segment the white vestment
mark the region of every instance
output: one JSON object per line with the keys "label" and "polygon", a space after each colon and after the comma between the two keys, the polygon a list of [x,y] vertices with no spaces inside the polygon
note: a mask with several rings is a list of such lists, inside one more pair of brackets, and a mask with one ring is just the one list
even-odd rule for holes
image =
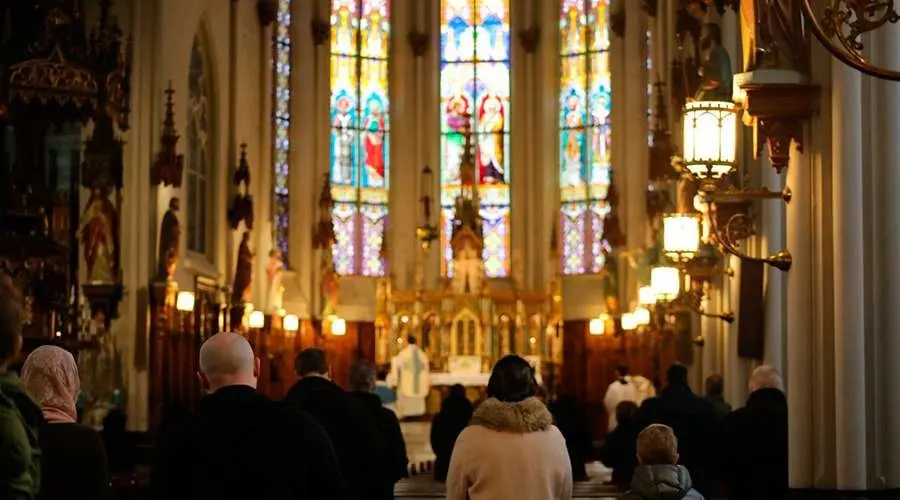
{"label": "white vestment", "polygon": [[427,356],[417,345],[411,344],[399,352],[391,361],[391,371],[387,381],[389,385],[397,388],[396,412],[399,418],[426,415],[426,399],[430,391],[429,368],[429,362]]}
{"label": "white vestment", "polygon": [[625,401],[630,401],[639,404],[639,397],[637,389],[628,376],[623,384],[622,380],[617,380],[610,384],[606,393],[604,400],[604,404],[608,414],[608,430],[611,431],[617,426],[616,411],[616,407],[621,403]]}

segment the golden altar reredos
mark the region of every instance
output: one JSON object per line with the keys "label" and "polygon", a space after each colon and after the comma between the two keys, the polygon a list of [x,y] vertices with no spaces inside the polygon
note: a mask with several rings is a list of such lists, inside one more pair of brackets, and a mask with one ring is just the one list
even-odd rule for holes
{"label": "golden altar reredos", "polygon": [[[521,271],[514,270],[510,279],[486,279],[482,257],[484,242],[480,205],[470,138],[467,136],[460,164],[460,187],[455,199],[452,233],[448,235],[453,256],[447,274],[435,289],[426,289],[419,269],[412,289],[396,289],[391,278],[385,278],[379,282],[376,295],[376,362],[380,365],[388,365],[392,357],[404,347],[411,334],[430,359],[432,385],[442,386],[457,383],[472,386],[486,385],[487,375],[496,361],[507,354],[520,354],[532,363],[545,386],[552,390],[553,382],[558,379],[562,355],[561,283],[557,274],[546,289],[524,289],[521,285]],[[424,252],[432,251],[430,241],[422,240]]]}

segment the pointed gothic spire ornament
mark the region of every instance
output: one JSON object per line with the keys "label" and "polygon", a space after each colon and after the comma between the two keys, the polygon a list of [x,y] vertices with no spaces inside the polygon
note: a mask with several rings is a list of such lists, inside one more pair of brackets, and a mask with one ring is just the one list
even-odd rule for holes
{"label": "pointed gothic spire ornament", "polygon": [[168,87],[165,91],[166,96],[165,113],[162,132],[160,140],[161,148],[151,170],[151,185],[156,186],[162,185],[180,188],[182,183],[184,164],[184,155],[177,153],[177,144],[180,137],[176,129],[174,119],[174,109],[173,96],[175,92],[170,81]]}
{"label": "pointed gothic spire ornament", "polygon": [[249,191],[250,183],[250,169],[247,157],[247,146],[245,142],[240,145],[241,150],[239,163],[232,178],[232,182],[237,192],[234,197],[230,208],[228,212],[228,218],[230,226],[232,230],[236,230],[242,220],[248,230],[253,231],[254,212],[252,196]]}

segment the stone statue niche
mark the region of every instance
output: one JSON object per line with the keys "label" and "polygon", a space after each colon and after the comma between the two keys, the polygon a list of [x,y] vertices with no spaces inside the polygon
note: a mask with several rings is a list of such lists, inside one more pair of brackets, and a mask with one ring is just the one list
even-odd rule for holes
{"label": "stone statue niche", "polygon": [[460,166],[460,193],[456,199],[452,234],[450,243],[453,254],[453,275],[450,288],[457,294],[481,294],[485,276],[482,253],[484,246],[482,228],[482,221],[478,211],[480,205],[474,172],[474,163],[471,152],[472,151],[471,136],[467,135],[463,155]]}

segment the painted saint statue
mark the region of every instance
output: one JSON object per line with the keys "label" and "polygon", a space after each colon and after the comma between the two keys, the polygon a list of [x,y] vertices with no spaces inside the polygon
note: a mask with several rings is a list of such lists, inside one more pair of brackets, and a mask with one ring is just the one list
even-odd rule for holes
{"label": "painted saint statue", "polygon": [[391,359],[391,371],[387,379],[388,384],[397,388],[396,412],[399,418],[421,416],[426,414],[426,399],[430,391],[429,362],[426,353],[418,346],[416,337],[410,336],[408,340],[408,345]]}
{"label": "painted saint statue", "polygon": [[114,274],[115,264],[115,251],[116,239],[115,235],[116,221],[115,207],[111,203],[102,189],[94,188],[81,218],[81,223],[79,231],[87,267],[87,283],[112,283],[116,280]]}

